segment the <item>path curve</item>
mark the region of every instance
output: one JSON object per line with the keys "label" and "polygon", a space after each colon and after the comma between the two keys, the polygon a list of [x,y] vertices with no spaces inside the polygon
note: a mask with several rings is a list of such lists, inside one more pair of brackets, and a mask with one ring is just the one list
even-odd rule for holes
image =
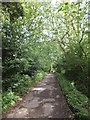
{"label": "path curve", "polygon": [[73,114],[69,108],[67,104],[64,96],[60,88],[56,79],[55,80],[55,75],[52,73],[51,73],[47,75],[43,80],[39,82],[37,86],[32,89],[30,93],[29,92],[23,102],[20,103],[16,108],[12,109],[10,113],[8,113],[6,117],[9,118],[69,118],[73,119]]}

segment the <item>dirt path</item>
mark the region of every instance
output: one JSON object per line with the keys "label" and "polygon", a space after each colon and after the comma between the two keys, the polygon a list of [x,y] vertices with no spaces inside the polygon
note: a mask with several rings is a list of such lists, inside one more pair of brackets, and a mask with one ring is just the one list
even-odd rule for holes
{"label": "dirt path", "polygon": [[18,105],[19,106],[12,110],[11,111],[8,115],[7,113],[7,118],[73,118],[73,114],[69,108],[66,102],[62,92],[59,88],[57,81],[55,79],[55,75],[53,74],[48,74],[43,80],[39,82],[37,86],[33,88],[31,92],[29,93],[28,94],[23,102]]}

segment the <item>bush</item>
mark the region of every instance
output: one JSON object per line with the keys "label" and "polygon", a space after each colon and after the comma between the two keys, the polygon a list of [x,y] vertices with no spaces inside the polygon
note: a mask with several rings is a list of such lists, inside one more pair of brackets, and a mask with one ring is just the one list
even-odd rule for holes
{"label": "bush", "polygon": [[72,82],[68,82],[70,81],[66,80],[64,76],[59,73],[56,74],[57,78],[57,79],[59,83],[59,84],[64,92],[65,96],[66,96],[67,100],[68,103],[73,110],[74,114],[75,112],[76,117],[83,118],[87,118],[88,116],[88,111],[90,104],[88,104],[88,100],[90,103],[90,100],[84,95],[82,93],[78,91],[74,85],[74,81]]}
{"label": "bush", "polygon": [[57,62],[56,69],[57,67],[57,72],[62,73],[63,73],[67,80],[68,79],[69,81],[73,81],[74,79],[75,85],[79,91],[80,91],[84,94],[88,96],[89,96],[88,93],[89,79],[90,79],[88,73],[89,72],[88,69],[88,61],[86,57],[82,57],[80,60],[80,57],[77,55],[75,55],[71,53],[68,53],[68,57],[67,55],[64,59],[63,57],[62,60]]}
{"label": "bush", "polygon": [[2,91],[0,89],[0,116],[2,112]]}
{"label": "bush", "polygon": [[12,88],[14,90],[18,88],[19,88],[20,85],[24,82],[25,85],[29,85],[27,84],[31,82],[31,78],[27,75],[22,75],[19,73],[16,74],[11,76],[11,77],[4,80],[3,81],[3,91],[5,91],[9,89],[10,88]]}
{"label": "bush", "polygon": [[24,94],[29,88],[32,84],[32,79],[27,75],[15,74],[17,75],[12,76],[12,78],[8,80],[11,81],[12,81],[10,85],[6,91],[5,90],[4,88],[3,93],[2,100],[3,100],[2,105],[3,111],[4,111],[10,106],[14,104],[20,96]]}
{"label": "bush", "polygon": [[13,90],[9,90],[5,92],[4,92],[2,96],[3,101],[2,104],[2,108],[4,112],[9,106],[14,105],[17,100],[18,98],[19,100],[19,96],[17,95],[13,92],[11,91]]}
{"label": "bush", "polygon": [[7,90],[4,89],[3,92],[2,100],[3,100],[2,104],[2,108],[4,112],[9,106],[14,105],[15,102],[23,95],[24,95],[24,93],[28,91],[28,90],[32,85],[36,83],[36,81],[43,79],[43,78],[45,74],[43,71],[37,71],[32,78],[30,76],[26,75],[22,75],[18,73],[11,77],[11,79],[10,78],[6,81],[9,83],[11,81],[12,81],[9,86]]}
{"label": "bush", "polygon": [[44,75],[45,77],[45,72],[43,71],[36,71],[33,77],[34,80],[37,81],[43,79]]}
{"label": "bush", "polygon": [[23,75],[17,74],[15,78],[14,77],[15,81],[17,79],[17,80],[16,84],[14,81],[13,87],[12,85],[12,90],[20,95],[21,95],[27,91],[28,89],[32,84],[32,79],[27,75]]}

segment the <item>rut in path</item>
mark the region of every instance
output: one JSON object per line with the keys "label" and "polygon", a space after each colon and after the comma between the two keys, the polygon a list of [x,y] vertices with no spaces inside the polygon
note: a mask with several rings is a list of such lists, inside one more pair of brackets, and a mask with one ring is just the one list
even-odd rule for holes
{"label": "rut in path", "polygon": [[55,80],[55,75],[51,73],[52,74],[48,74],[43,80],[39,82],[37,86],[32,89],[30,93],[28,93],[25,99],[15,108],[10,111],[10,113],[8,113],[6,117],[9,118],[73,118],[73,114],[69,108],[67,104],[63,94],[59,87],[57,80]]}

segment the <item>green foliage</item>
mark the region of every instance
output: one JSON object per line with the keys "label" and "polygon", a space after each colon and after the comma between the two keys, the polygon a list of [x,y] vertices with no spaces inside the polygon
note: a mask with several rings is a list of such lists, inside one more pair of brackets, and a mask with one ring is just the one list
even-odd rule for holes
{"label": "green foliage", "polygon": [[88,96],[89,96],[88,91],[89,82],[89,78],[88,71],[89,73],[88,68],[88,60],[85,58],[80,59],[76,54],[75,57],[72,53],[68,53],[68,56],[61,61],[61,63],[59,62],[58,64],[61,66],[57,66],[57,71],[60,72],[65,71],[64,74],[66,77],[67,78],[72,81],[73,81],[73,77],[74,79],[75,85],[78,89],[79,90],[83,93],[87,95]]}
{"label": "green foliage", "polygon": [[4,92],[2,96],[3,102],[2,101],[2,106],[3,112],[5,110],[12,105],[16,104],[15,103],[19,98],[19,96],[15,94],[15,93],[10,90],[9,90],[5,92]]}
{"label": "green foliage", "polygon": [[[20,95],[21,95],[28,90],[28,89],[31,85],[32,83],[32,79],[27,75],[23,75],[17,74],[14,76],[12,76],[12,83],[11,87],[13,92],[18,93]],[[11,80],[11,79],[10,78],[10,80]],[[15,81],[16,81],[16,82],[15,83]]]}
{"label": "green foliage", "polygon": [[[62,30],[61,35],[64,35],[61,37],[61,41],[59,38],[58,40],[61,49],[63,53],[62,54],[61,58],[57,60],[57,64],[56,67],[57,71],[63,73],[68,80],[73,81],[74,79],[75,85],[79,91],[80,91],[89,97],[88,89],[90,76],[89,75],[88,63],[89,61],[88,57],[89,51],[88,37],[86,33],[85,32],[86,27],[87,29],[87,24],[85,20],[87,20],[86,13],[87,15],[87,2],[86,5],[82,7],[82,2],[84,1],[79,1],[81,2],[74,3],[74,2],[70,4],[71,3],[66,4],[66,3],[59,4],[61,5],[60,8],[58,8],[57,16],[62,16],[61,18],[62,24],[61,23]],[[64,30],[64,34],[62,33]],[[63,16],[62,15],[63,12]]]}
{"label": "green foliage", "polygon": [[0,89],[0,116],[2,113],[2,91]]}
{"label": "green foliage", "polygon": [[45,75],[45,72],[43,71],[36,71],[33,77],[33,78],[35,81],[42,80]]}
{"label": "green foliage", "polygon": [[80,92],[78,91],[74,85],[75,84],[73,80],[73,82],[70,82],[66,79],[65,78],[62,74],[58,73],[56,74],[57,78],[57,81],[58,79],[59,84],[64,92],[65,95],[68,103],[72,108],[72,109],[76,116],[78,116],[80,118],[85,118],[86,117],[87,119],[88,115],[88,111],[90,104],[88,103],[89,99],[84,95]]}
{"label": "green foliage", "polygon": [[35,42],[30,44],[34,47],[35,53],[35,55],[38,56],[38,60],[40,64],[40,68],[44,71],[46,72],[50,72],[52,63],[54,65],[56,61],[60,55],[60,52],[58,51],[59,47],[58,43],[56,41],[52,42],[54,41],[44,41],[42,42]]}
{"label": "green foliage", "polygon": [[8,15],[9,13],[10,19],[11,22],[15,22],[15,20],[17,20],[21,15],[23,17],[24,12],[23,14],[23,8],[20,2],[2,2],[2,9],[6,12],[7,12]]}
{"label": "green foliage", "polygon": [[[87,110],[85,104],[87,107],[87,102],[84,103],[84,99],[86,102],[87,100],[86,94],[88,97],[88,84],[89,78],[88,71],[90,71],[89,67],[90,60],[88,59],[89,53],[89,46],[87,33],[90,31],[86,31],[87,25],[87,2],[84,7],[83,1],[70,3],[68,2],[64,3],[60,3],[53,5],[49,2],[38,2],[32,1],[28,3],[22,2],[14,3],[16,2],[6,3],[2,3],[2,14],[1,19],[2,29],[1,33],[2,37],[2,68],[3,100],[3,110],[5,110],[11,105],[22,95],[27,91],[29,87],[36,83],[36,81],[40,80],[45,76],[45,72],[49,72],[55,70],[62,73],[69,80],[64,80],[60,82],[65,93],[68,97],[68,101],[74,108],[78,110],[77,115],[82,116],[87,116]],[[76,88],[80,91],[79,93]],[[80,94],[84,93],[85,95]]]}
{"label": "green foliage", "polygon": [[[14,74],[16,75],[12,75],[11,78],[10,78],[6,81],[5,81],[4,85],[7,85],[2,88],[6,87],[5,91],[4,89],[3,92],[3,97],[2,95],[3,102],[2,106],[3,110],[5,110],[10,106],[14,104],[20,97],[20,96],[26,92],[32,84],[31,78],[27,75]],[[10,83],[11,81],[11,85]],[[8,85],[8,89],[7,87]]]}
{"label": "green foliage", "polygon": [[34,75],[34,77],[33,75],[31,79],[30,76],[26,75],[16,74],[15,76],[11,76],[11,78],[6,81],[10,83],[11,82],[10,86],[9,86],[8,90],[4,91],[2,97],[3,102],[2,103],[2,108],[4,112],[8,107],[11,107],[9,106],[14,105],[17,100],[24,94],[28,91],[29,88],[39,80],[43,79],[43,78],[45,75],[46,74],[42,71],[37,71]]}

